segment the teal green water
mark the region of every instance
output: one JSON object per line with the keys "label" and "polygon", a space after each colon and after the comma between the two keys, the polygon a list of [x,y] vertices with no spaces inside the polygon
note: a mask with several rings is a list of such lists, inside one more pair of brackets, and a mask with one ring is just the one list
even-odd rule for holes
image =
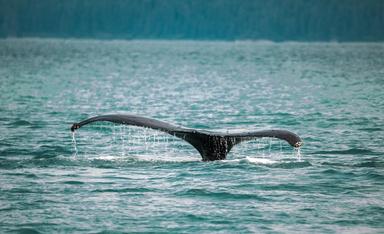
{"label": "teal green water", "polygon": [[[273,233],[277,232],[322,233],[384,233],[384,92],[384,44],[292,43],[248,42],[134,41],[62,40],[38,39],[7,39],[0,42],[0,232],[44,233],[61,232],[92,233],[146,232],[201,233],[219,232],[228,233]],[[150,117],[188,127],[222,131],[278,128],[290,130],[300,135],[305,143],[299,157],[287,143],[276,140],[263,139],[236,146],[225,161],[201,162],[201,157],[192,147],[170,136],[150,130],[114,125],[105,123],[90,125],[79,130],[76,134],[77,153],[69,129],[71,124],[92,116],[108,113],[129,113]]]}

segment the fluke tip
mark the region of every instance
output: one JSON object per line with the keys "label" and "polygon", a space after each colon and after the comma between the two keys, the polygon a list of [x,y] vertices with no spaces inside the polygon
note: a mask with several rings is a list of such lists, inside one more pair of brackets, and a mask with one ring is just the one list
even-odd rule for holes
{"label": "fluke tip", "polygon": [[74,123],[71,128],[71,131],[74,132],[75,130],[80,128],[80,125],[78,123]]}

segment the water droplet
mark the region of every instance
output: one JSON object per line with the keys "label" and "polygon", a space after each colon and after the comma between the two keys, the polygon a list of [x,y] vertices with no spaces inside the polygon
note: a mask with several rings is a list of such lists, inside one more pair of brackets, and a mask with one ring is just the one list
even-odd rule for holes
{"label": "water droplet", "polygon": [[75,155],[77,158],[78,153],[76,140],[75,136],[75,132],[77,131],[73,131],[72,134],[72,143],[74,147]]}
{"label": "water droplet", "polygon": [[297,156],[298,161],[301,161],[302,156],[301,155],[301,148],[299,147],[295,148],[294,147],[296,158]]}

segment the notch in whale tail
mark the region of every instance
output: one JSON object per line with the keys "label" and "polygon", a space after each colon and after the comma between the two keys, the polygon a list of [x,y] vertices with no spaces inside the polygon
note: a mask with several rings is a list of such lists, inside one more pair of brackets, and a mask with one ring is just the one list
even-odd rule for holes
{"label": "notch in whale tail", "polygon": [[252,131],[248,132],[227,134],[186,128],[173,125],[168,123],[153,119],[134,115],[127,115],[115,114],[113,115],[104,115],[93,117],[72,125],[71,131],[75,131],[85,125],[95,122],[103,121],[148,128],[164,132],[182,139],[191,144],[201,154],[203,161],[212,161],[225,159],[232,147],[241,142],[263,137],[269,137],[281,139],[287,141],[292,146],[296,148],[301,146],[303,143],[299,136],[287,130],[272,130]]}

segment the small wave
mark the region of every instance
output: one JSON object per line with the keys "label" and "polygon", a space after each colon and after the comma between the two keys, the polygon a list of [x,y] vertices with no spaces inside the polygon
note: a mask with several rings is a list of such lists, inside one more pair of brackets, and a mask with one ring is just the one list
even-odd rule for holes
{"label": "small wave", "polygon": [[16,121],[9,122],[8,125],[10,127],[15,127],[13,128],[22,127],[28,127],[33,129],[37,129],[44,128],[46,125],[46,123],[41,121],[35,121],[31,122],[26,120],[14,120]]}
{"label": "small wave", "polygon": [[366,159],[361,162],[354,163],[336,162],[326,162],[320,163],[323,165],[339,167],[352,167],[365,168],[363,167],[372,168],[384,168],[384,162],[379,160],[378,158],[372,158],[370,159]]}
{"label": "small wave", "polygon": [[34,167],[40,167],[38,168],[45,167],[70,166],[76,166],[80,165],[79,161],[73,160],[69,157],[58,155],[60,156],[54,157],[46,157],[36,158],[32,156],[33,157],[18,157],[17,159],[13,159],[13,157],[11,160],[7,159],[0,162],[0,168],[5,169],[27,168]]}
{"label": "small wave", "polygon": [[92,190],[92,192],[101,193],[124,193],[141,192],[150,192],[154,191],[153,189],[141,188],[112,188],[110,189],[100,189]]}
{"label": "small wave", "polygon": [[2,150],[0,150],[0,155],[3,156],[9,157],[12,156],[30,156],[31,154],[31,152],[27,150],[23,149],[19,149],[15,147],[11,148],[7,148]]}
{"label": "small wave", "polygon": [[[79,155],[77,156],[67,157],[61,156],[50,159],[43,160],[40,164],[49,165],[63,165],[84,166],[88,166],[98,168],[103,168],[107,169],[118,168],[132,167],[132,165],[143,166],[147,165],[151,166],[155,165],[170,164],[180,165],[180,163],[192,163],[201,162],[201,158],[192,160],[186,159],[173,159],[171,158],[161,159],[156,158],[156,155],[153,155],[149,158],[144,159],[140,156],[124,155],[126,156],[118,155],[103,155],[99,156],[89,155]],[[51,161],[50,163],[47,161]]]}
{"label": "small wave", "polygon": [[269,200],[269,199],[256,194],[244,193],[237,193],[226,191],[209,191],[205,189],[189,189],[182,191],[176,192],[177,195],[187,196],[191,196],[195,197],[196,196],[203,197],[207,197],[215,199],[232,199],[239,200],[250,199],[254,200],[265,201]]}
{"label": "small wave", "polygon": [[273,164],[269,167],[277,168],[290,169],[301,168],[310,167],[313,165],[310,162],[302,160],[295,160],[297,161],[292,161],[282,162],[278,164]]}
{"label": "small wave", "polygon": [[30,189],[24,188],[13,188],[9,190],[6,192],[13,193],[21,194],[30,193],[40,193],[40,191],[35,191]]}
{"label": "small wave", "polygon": [[36,230],[37,229],[29,228],[18,228],[20,229],[15,229],[14,231],[15,233],[24,234],[38,234],[42,233]]}
{"label": "small wave", "polygon": [[357,130],[361,131],[374,132],[379,131],[383,131],[383,129],[382,128],[374,127],[372,128],[361,128]]}
{"label": "small wave", "polygon": [[373,155],[377,154],[377,153],[367,149],[362,149],[354,148],[352,149],[344,150],[340,150],[322,151],[317,151],[313,153],[316,154],[342,154],[340,155],[349,154],[353,155],[358,154]]}
{"label": "small wave", "polygon": [[370,159],[363,162],[360,162],[352,165],[355,167],[360,167],[377,168],[384,168],[384,162],[380,161],[377,159]]}
{"label": "small wave", "polygon": [[57,157],[55,156],[64,155],[69,155],[73,152],[67,148],[69,147],[67,147],[56,145],[40,145],[34,152],[33,150],[33,155],[35,155],[35,159],[48,158]]}
{"label": "small wave", "polygon": [[384,180],[384,175],[378,174],[380,173],[376,173],[370,172],[372,173],[367,174],[367,177],[376,181],[380,182],[382,185],[382,183]]}
{"label": "small wave", "polygon": [[14,144],[9,142],[6,142],[3,140],[0,141],[0,146],[6,146],[6,147],[10,146],[14,146]]}
{"label": "small wave", "polygon": [[342,162],[320,162],[321,165],[330,166],[337,166],[335,167],[341,166],[339,167],[347,166],[351,166],[350,164],[346,164]]}
{"label": "small wave", "polygon": [[4,175],[15,176],[20,176],[28,178],[38,178],[38,176],[32,173],[4,173]]}
{"label": "small wave", "polygon": [[154,162],[169,162],[173,163],[182,162],[192,162],[201,161],[201,157],[197,155],[196,156],[196,157],[189,156],[173,155],[172,154],[166,155],[148,155],[142,154],[144,155],[136,155],[132,156],[135,160],[139,161]]}
{"label": "small wave", "polygon": [[69,181],[65,181],[61,183],[65,184],[72,185],[78,185],[83,184],[85,183],[81,181],[71,180]]}
{"label": "small wave", "polygon": [[26,126],[31,126],[32,124],[31,122],[24,120],[18,120],[14,121],[8,124],[13,127]]}
{"label": "small wave", "polygon": [[233,163],[245,163],[257,165],[262,165],[267,167],[278,168],[284,168],[288,169],[293,168],[299,168],[311,166],[313,165],[306,161],[299,159],[295,158],[281,159],[277,159],[259,158],[247,157],[243,159],[222,160],[224,161],[222,162]]}
{"label": "small wave", "polygon": [[336,169],[325,169],[320,173],[330,175],[338,175],[345,176],[347,178],[353,178],[357,175],[354,172],[342,170]]}

